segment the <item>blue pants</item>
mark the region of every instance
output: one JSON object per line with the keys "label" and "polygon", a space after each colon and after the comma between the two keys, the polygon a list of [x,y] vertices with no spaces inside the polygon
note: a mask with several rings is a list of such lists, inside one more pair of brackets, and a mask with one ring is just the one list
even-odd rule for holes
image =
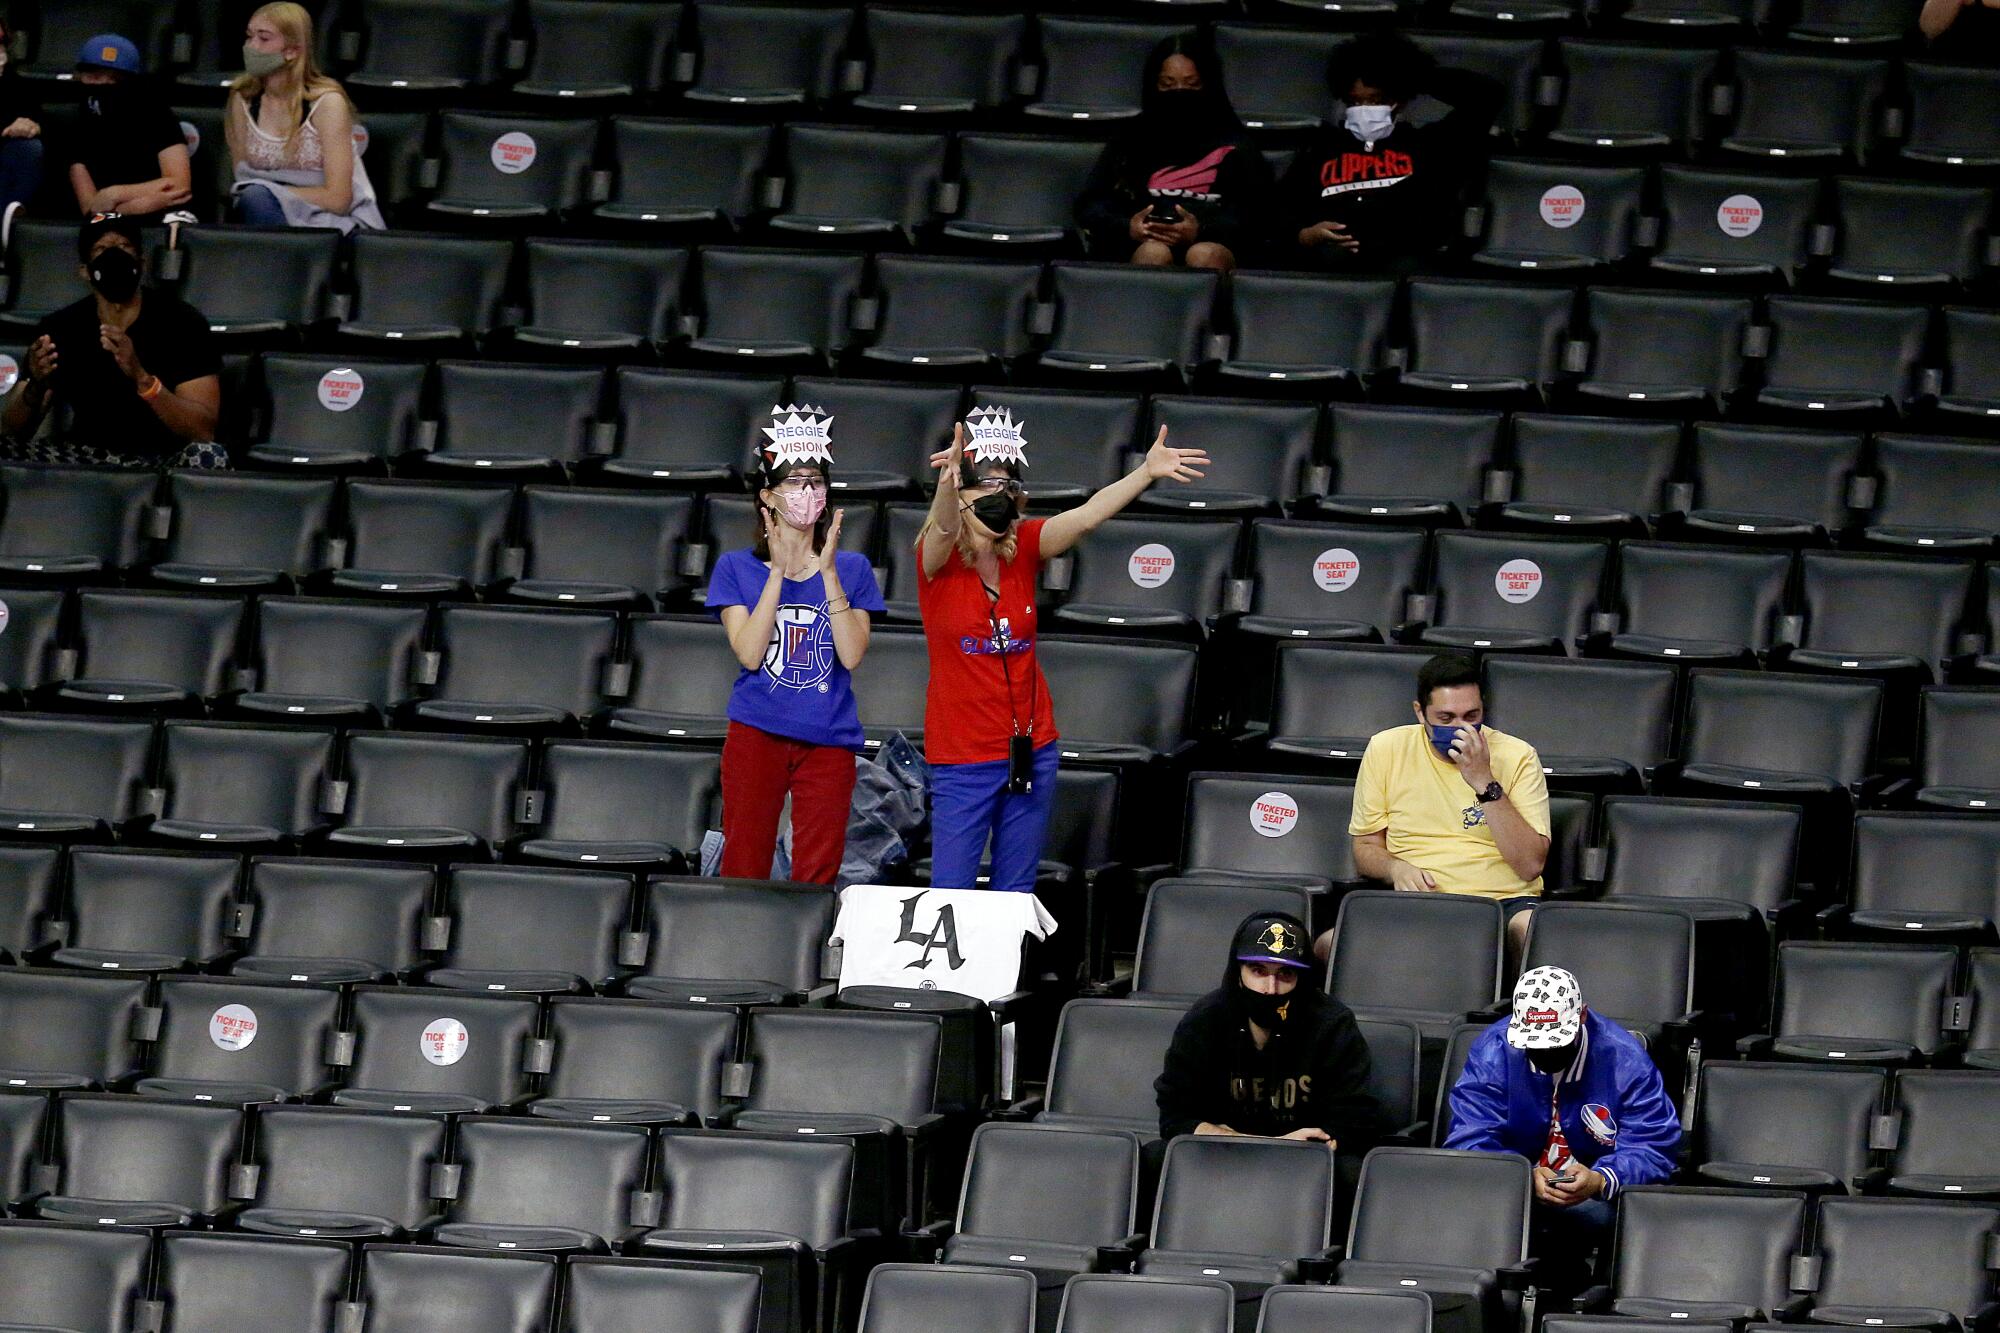
{"label": "blue pants", "polygon": [[18,139],[0,139],[0,211],[9,203],[29,201],[38,189],[42,174],[44,146],[40,139]]}
{"label": "blue pants", "polygon": [[234,210],[238,221],[246,224],[264,226],[286,226],[286,220],[283,208],[273,193],[259,185],[251,185],[237,193],[234,200]]}
{"label": "blue pants", "polygon": [[1034,750],[1032,792],[1019,794],[1007,791],[1007,761],[932,765],[932,886],[946,888],[974,888],[990,836],[992,845],[990,888],[1003,891],[1033,892],[1057,785],[1058,756],[1055,742],[1048,742]]}

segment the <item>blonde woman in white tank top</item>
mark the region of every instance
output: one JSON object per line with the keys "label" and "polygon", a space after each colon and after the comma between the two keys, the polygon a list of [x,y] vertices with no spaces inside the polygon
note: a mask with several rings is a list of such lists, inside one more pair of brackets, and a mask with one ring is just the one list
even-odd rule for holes
{"label": "blonde woman in white tank top", "polygon": [[314,54],[311,17],[292,0],[276,0],[257,9],[246,24],[245,74],[233,83],[224,122],[235,175],[232,210],[237,220],[262,225],[381,228],[383,222],[354,141],[352,108],[340,84],[319,72]]}

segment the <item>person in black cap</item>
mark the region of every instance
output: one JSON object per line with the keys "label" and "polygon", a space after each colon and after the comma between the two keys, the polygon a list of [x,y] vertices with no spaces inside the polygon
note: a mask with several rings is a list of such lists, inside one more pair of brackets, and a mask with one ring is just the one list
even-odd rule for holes
{"label": "person in black cap", "polygon": [[[79,271],[92,290],[88,296],[43,318],[30,342],[27,371],[6,400],[0,423],[12,457],[133,467],[226,465],[226,457],[213,441],[220,404],[220,364],[206,318],[182,302],[141,285],[143,263],[139,220],[107,213],[85,221],[78,238]],[[69,411],[62,439],[28,445],[53,403],[59,400]]]}
{"label": "person in black cap", "polygon": [[1380,1111],[1367,1089],[1371,1065],[1368,1049],[1350,1010],[1314,984],[1306,928],[1297,918],[1281,913],[1253,913],[1242,922],[1234,937],[1222,985],[1195,1002],[1177,1028],[1155,1086],[1163,1140],[1190,1133],[1260,1136],[1320,1142],[1354,1162],[1381,1136]]}
{"label": "person in black cap", "polygon": [[142,57],[134,42],[116,33],[101,33],[86,40],[77,53],[76,82],[82,87],[82,117],[73,141],[67,175],[81,214],[118,213],[128,216],[163,216],[169,221],[192,200],[192,165],[181,124],[157,89],[146,79]]}

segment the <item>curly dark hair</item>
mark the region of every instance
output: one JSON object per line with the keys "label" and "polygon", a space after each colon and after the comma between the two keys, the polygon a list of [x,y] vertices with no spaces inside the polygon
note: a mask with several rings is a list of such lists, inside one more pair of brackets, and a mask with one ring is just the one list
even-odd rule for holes
{"label": "curly dark hair", "polygon": [[1394,31],[1372,31],[1351,38],[1332,50],[1327,74],[1333,97],[1344,100],[1357,80],[1379,90],[1393,102],[1402,104],[1422,91],[1437,61],[1409,38]]}

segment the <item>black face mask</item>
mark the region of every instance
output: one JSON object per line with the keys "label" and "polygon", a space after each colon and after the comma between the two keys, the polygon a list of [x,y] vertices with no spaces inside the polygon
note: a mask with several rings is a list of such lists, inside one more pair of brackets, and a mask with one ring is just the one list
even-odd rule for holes
{"label": "black face mask", "polygon": [[1531,1066],[1541,1073],[1552,1076],[1561,1074],[1569,1068],[1574,1059],[1577,1048],[1575,1042],[1561,1047],[1542,1049],[1530,1049],[1524,1052]]}
{"label": "black face mask", "polygon": [[1188,89],[1158,91],[1154,103],[1154,114],[1161,129],[1171,135],[1188,134],[1203,122],[1205,97],[1201,91]]}
{"label": "black face mask", "polygon": [[100,295],[114,304],[122,304],[130,301],[139,288],[140,274],[140,262],[124,248],[112,246],[102,251],[90,261],[88,268],[91,284]]}
{"label": "black face mask", "polygon": [[128,89],[118,84],[92,85],[84,100],[86,112],[100,116],[112,115],[121,109],[128,101]]}
{"label": "black face mask", "polygon": [[1283,994],[1265,994],[1251,990],[1243,984],[1239,978],[1233,982],[1231,997],[1234,1007],[1241,1016],[1255,1023],[1266,1031],[1275,1033],[1284,1029],[1293,1001],[1298,998],[1296,990]]}
{"label": "black face mask", "polygon": [[1004,537],[1011,528],[1017,516],[1014,499],[1006,493],[982,496],[972,502],[968,507],[981,524],[993,532]]}

